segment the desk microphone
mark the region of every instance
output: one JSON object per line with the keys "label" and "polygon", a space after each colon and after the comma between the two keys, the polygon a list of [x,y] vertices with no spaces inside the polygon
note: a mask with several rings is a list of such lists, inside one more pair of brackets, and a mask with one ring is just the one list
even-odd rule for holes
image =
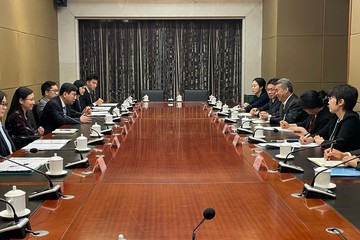
{"label": "desk microphone", "polygon": [[215,210],[212,208],[206,208],[203,213],[203,217],[204,217],[202,220],[193,231],[192,238],[192,240],[195,240],[197,231],[205,220],[210,220],[214,218],[215,214]]}
{"label": "desk microphone", "polygon": [[[89,162],[87,157],[84,158],[80,151],[79,151],[75,148],[63,148],[65,149],[52,150],[57,152],[60,151],[70,151],[74,150],[79,153],[80,157],[80,160],[73,162],[68,163],[63,167],[68,168],[86,168],[90,166]],[[40,151],[47,151],[45,150],[38,149],[36,148],[31,148],[29,151],[32,153],[36,153]]]}
{"label": "desk microphone", "polygon": [[96,133],[98,138],[97,139],[89,140],[87,144],[89,145],[96,144],[100,145],[104,144],[104,140],[100,133],[96,130],[90,127],[85,124],[84,124],[77,120],[68,116],[62,112],[60,112],[60,115],[64,116],[66,118],[70,119],[76,123],[80,124],[80,125],[85,127],[89,129],[91,131],[89,132],[94,132]]}
{"label": "desk microphone", "polygon": [[0,239],[21,238],[21,239],[25,238],[26,235],[31,229],[28,217],[26,218],[19,219],[16,213],[14,206],[9,202],[4,199],[0,198],[0,202],[4,202],[5,204],[9,205],[13,213],[14,217],[14,221],[4,224],[0,226]]}
{"label": "desk microphone", "polygon": [[43,190],[40,190],[36,192],[31,193],[28,198],[31,200],[34,199],[34,200],[38,199],[45,200],[55,200],[59,199],[60,195],[62,195],[60,185],[56,185],[54,186],[52,181],[49,176],[42,172],[38,170],[12,160],[6,157],[0,156],[1,159],[8,161],[12,163],[23,167],[29,169],[42,175],[46,177],[48,181],[49,185],[49,187]]}
{"label": "desk microphone", "polygon": [[253,132],[251,130],[243,128],[244,124],[250,122],[251,124],[252,120],[250,119],[248,120],[246,120],[242,122],[239,128],[237,128],[237,133],[242,134],[253,134]]}
{"label": "desk microphone", "polygon": [[301,148],[297,150],[292,151],[287,154],[284,161],[282,163],[280,160],[278,167],[278,172],[285,173],[293,172],[297,172],[301,173],[305,171],[300,167],[295,165],[293,165],[287,164],[287,161],[290,155],[293,153],[299,152],[314,148],[322,147],[326,148],[335,143],[339,143],[344,141],[344,139],[340,138],[337,139],[332,141],[328,141],[316,146],[311,147],[307,147]]}
{"label": "desk microphone", "polygon": [[314,186],[317,176],[323,172],[336,167],[340,165],[344,164],[353,160],[357,158],[359,158],[360,155],[357,155],[343,162],[342,161],[339,163],[335,165],[328,168],[325,168],[317,173],[314,177],[310,185],[306,183],[304,185],[303,191],[301,195],[305,197],[306,198],[327,198],[334,199],[336,198],[336,194],[330,190],[316,186]]}

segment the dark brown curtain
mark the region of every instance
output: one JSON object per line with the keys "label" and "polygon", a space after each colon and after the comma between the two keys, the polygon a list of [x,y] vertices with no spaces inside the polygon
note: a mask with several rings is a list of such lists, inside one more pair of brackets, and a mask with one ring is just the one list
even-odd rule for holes
{"label": "dark brown curtain", "polygon": [[212,94],[220,98],[223,102],[238,101],[241,93],[242,57],[242,20],[236,20],[110,20],[79,20],[80,72],[82,80],[91,73],[99,74],[100,84],[97,90],[97,94],[106,100],[113,101],[121,101],[130,94],[138,98],[142,89],[164,89],[166,99],[183,93],[187,89],[207,89]]}

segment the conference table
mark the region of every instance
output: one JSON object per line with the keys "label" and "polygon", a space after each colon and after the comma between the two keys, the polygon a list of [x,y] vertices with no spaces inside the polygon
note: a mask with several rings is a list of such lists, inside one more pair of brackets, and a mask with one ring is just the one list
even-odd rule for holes
{"label": "conference table", "polygon": [[[211,107],[201,102],[183,102],[170,105],[165,102],[140,103],[135,109],[137,114],[113,127],[113,135],[105,136],[105,144],[92,147],[87,156],[92,167],[99,158],[103,159],[107,169],[96,168],[92,174],[84,174],[84,169],[69,170],[67,176],[52,179],[55,183],[60,184],[65,195],[73,195],[72,199],[37,201],[38,206],[34,209],[29,217],[32,231],[47,230],[49,234],[40,238],[28,234],[26,239],[59,239],[104,240],[117,239],[120,233],[128,240],[141,239],[157,240],[162,239],[190,239],[194,229],[203,218],[203,209],[212,208],[217,212],[212,220],[205,220],[196,234],[196,239],[321,239],[342,239],[341,235],[329,233],[325,229],[335,227],[343,230],[347,239],[360,239],[359,224],[360,215],[350,216],[358,211],[356,198],[359,194],[359,181],[355,179],[344,179],[334,180],[338,186],[335,191],[339,194],[346,194],[346,198],[340,196],[335,200],[309,199],[302,197],[292,197],[293,193],[301,193],[305,182],[311,181],[314,166],[310,162],[296,158],[298,162],[304,166],[305,174],[279,173],[272,173],[263,168],[259,170],[252,167],[256,157],[253,150],[256,146],[252,144],[233,145],[234,133],[223,132],[225,123],[215,115],[209,113]],[[41,183],[46,184],[46,179],[34,175],[0,182],[3,193],[14,184],[25,190]],[[269,170],[277,168],[277,160],[273,157],[278,149],[260,152]],[[78,157],[78,152],[63,152],[64,160],[69,161]],[[87,134],[88,128],[79,125],[80,132],[70,137],[74,140],[80,133]],[[50,156],[54,153],[40,152],[31,156]],[[115,137],[121,144],[119,148],[112,144]],[[14,155],[30,156],[31,154],[20,151]],[[269,138],[280,138],[275,133],[269,133]],[[45,138],[56,138],[56,135],[50,134]],[[336,210],[336,206],[343,210]]]}

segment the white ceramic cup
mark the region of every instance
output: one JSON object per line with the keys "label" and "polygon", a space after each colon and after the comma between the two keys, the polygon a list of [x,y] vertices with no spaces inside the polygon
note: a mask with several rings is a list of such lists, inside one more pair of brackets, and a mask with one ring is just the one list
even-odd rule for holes
{"label": "white ceramic cup", "polygon": [[116,107],[113,109],[113,115],[118,116],[120,115],[120,109]]}
{"label": "white ceramic cup", "polygon": [[250,123],[250,119],[245,116],[245,118],[244,116],[241,120],[243,129],[244,128],[251,128]]}
{"label": "white ceramic cup", "polygon": [[105,122],[108,123],[112,123],[113,121],[113,115],[109,114],[108,113],[105,117]]}
{"label": "white ceramic cup", "polygon": [[285,157],[292,151],[292,148],[291,143],[284,141],[284,142],[280,144],[280,156]]}
{"label": "white ceramic cup", "polygon": [[234,119],[238,118],[238,111],[232,111],[231,114],[231,118]]}
{"label": "white ceramic cup", "polygon": [[144,101],[149,101],[149,99],[148,95],[144,95],[143,98]]}
{"label": "white ceramic cup", "polygon": [[63,171],[63,158],[59,156],[55,153],[53,157],[49,158],[49,160],[45,165],[47,169],[50,173],[55,175],[57,174],[61,174]]}
{"label": "white ceramic cup", "polygon": [[216,97],[213,97],[211,100],[212,105],[213,104],[216,104],[217,100]]}
{"label": "white ceramic cup", "polygon": [[216,107],[221,109],[222,107],[222,102],[220,100],[216,102]]}
{"label": "white ceramic cup", "polygon": [[75,147],[79,150],[83,150],[88,148],[87,144],[87,140],[88,140],[85,136],[84,137],[82,133],[81,136],[77,137],[75,141],[74,142]]}
{"label": "white ceramic cup", "polygon": [[255,126],[255,130],[254,130],[255,132],[254,137],[261,138],[259,137],[263,137],[264,134],[263,127],[264,126]]}
{"label": "white ceramic cup", "polygon": [[179,95],[176,97],[176,101],[182,101],[182,97],[183,96]]}
{"label": "white ceramic cup", "polygon": [[91,131],[91,135],[95,136],[96,134],[96,136],[101,133],[101,126],[96,123],[98,122],[95,122],[95,124],[91,126],[91,129],[94,131]]}
{"label": "white ceramic cup", "polygon": [[224,104],[222,107],[222,112],[228,112],[229,110],[229,108],[227,104]]}
{"label": "white ceramic cup", "polygon": [[[24,213],[26,209],[26,205],[25,192],[21,190],[16,188],[16,186],[13,186],[12,190],[8,191],[4,196],[5,196],[7,201],[11,204],[12,204],[14,208],[17,215],[20,215]],[[6,203],[6,208],[9,215],[13,215],[13,211],[9,205],[7,204]]]}
{"label": "white ceramic cup", "polygon": [[327,169],[327,170],[321,173],[316,177],[314,185],[320,187],[325,188],[329,187],[330,181],[331,175],[330,177],[331,172],[330,169],[328,169],[324,167],[318,167],[313,171],[315,171],[315,175],[321,171]]}

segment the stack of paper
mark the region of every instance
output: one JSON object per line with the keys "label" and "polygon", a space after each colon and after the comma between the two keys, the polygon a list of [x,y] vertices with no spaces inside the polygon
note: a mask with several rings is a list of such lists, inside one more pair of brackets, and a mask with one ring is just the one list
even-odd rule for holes
{"label": "stack of paper", "polygon": [[39,150],[57,150],[61,148],[71,140],[69,139],[40,139],[36,140],[21,149],[23,149],[29,151],[30,149],[35,148]]}
{"label": "stack of paper", "polygon": [[[46,163],[49,159],[50,158],[41,157],[43,158],[37,157],[32,158],[22,157],[11,157],[10,160],[34,169],[38,169],[42,165]],[[9,161],[5,161],[1,163],[0,164],[0,173],[29,173],[33,172],[32,170],[23,166],[13,163]]]}

